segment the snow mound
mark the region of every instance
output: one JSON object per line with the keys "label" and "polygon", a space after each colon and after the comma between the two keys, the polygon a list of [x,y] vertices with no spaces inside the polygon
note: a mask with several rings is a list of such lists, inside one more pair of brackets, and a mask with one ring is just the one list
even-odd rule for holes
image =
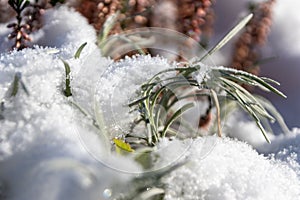
{"label": "snow mound", "polygon": [[[96,32],[93,27],[89,25],[86,19],[77,12],[71,9],[64,6],[62,6],[56,9],[50,9],[46,10],[43,16],[43,22],[44,26],[39,30],[31,34],[30,37],[32,37],[32,42],[27,45],[34,44],[40,46],[58,48],[64,51],[64,55],[74,55],[75,52],[80,45],[86,42],[88,43],[88,48],[93,45],[96,41]],[[13,45],[14,41],[12,40],[8,40],[7,36],[11,31],[11,29],[6,28],[7,24],[0,24],[0,53],[9,51]],[[13,22],[16,19],[12,19]]]}
{"label": "snow mound", "polygon": [[281,134],[273,138],[272,143],[269,145],[264,144],[257,147],[258,152],[267,155],[269,155],[269,157],[277,159],[283,161],[290,167],[296,171],[298,175],[299,178],[300,176],[300,145],[300,130],[299,128],[295,128],[289,133],[285,134]]}
{"label": "snow mound", "polygon": [[55,9],[51,9],[47,10],[44,16],[44,25],[41,30],[38,31],[34,37],[34,44],[42,46],[47,46],[59,48],[63,49],[66,48],[76,50],[79,46],[85,42],[90,43],[96,43],[96,33],[92,26],[89,25],[86,19],[77,12],[71,9],[64,6],[59,7],[61,8]]}
{"label": "snow mound", "polygon": [[[221,139],[212,136],[208,138],[199,138],[194,141],[189,150],[188,159],[190,162],[173,172],[164,181],[167,185],[167,189],[165,199],[205,199],[222,200],[226,199],[230,200],[239,199],[265,199],[299,199],[300,195],[300,183],[296,172],[280,161],[269,159],[260,155],[247,144],[227,138]],[[202,146],[206,139],[216,141],[214,147],[206,157],[199,157],[203,152]],[[162,160],[170,155],[161,153]],[[178,142],[173,140],[169,146]],[[178,145],[173,145],[174,151]]]}
{"label": "snow mound", "polygon": [[[138,165],[131,160],[117,157],[113,155],[109,156],[91,121],[69,103],[74,100],[79,104],[86,102],[82,106],[88,110],[92,110],[90,100],[93,94],[94,87],[102,72],[111,63],[109,59],[101,57],[99,50],[94,43],[96,39],[94,30],[89,26],[84,18],[77,13],[61,6],[58,10],[48,10],[45,16],[47,25],[36,34],[34,39],[38,44],[52,47],[36,46],[32,49],[28,48],[21,51],[13,51],[6,54],[7,48],[2,48],[10,43],[3,44],[0,51],[0,99],[1,103],[0,122],[1,131],[0,140],[0,199],[44,199],[48,200],[67,199],[90,199],[109,198],[117,195],[121,185],[131,179],[133,175],[127,174],[111,168],[108,166],[119,166],[119,170],[136,172],[140,170]],[[73,97],[65,98],[63,91],[65,87],[65,70],[62,59],[70,65],[71,71],[71,84]],[[87,45],[83,50],[79,59],[75,59],[74,55],[79,46],[86,41]],[[20,78],[16,95],[12,96],[15,77]],[[99,162],[90,151],[104,159]]]}
{"label": "snow mound", "polygon": [[[110,191],[111,196],[119,195],[121,188],[126,186],[126,184],[134,175],[114,170],[93,159],[78,142],[72,141],[71,137],[63,137],[60,132],[52,132],[51,134],[45,133],[32,141],[24,151],[16,153],[7,159],[3,160],[0,164],[1,169],[0,176],[0,197],[10,200],[21,200],[37,199],[54,200],[73,199],[77,200],[88,199],[104,199],[108,198],[106,191]],[[129,170],[138,170],[138,166],[134,162],[129,159],[122,158],[111,155],[108,161],[113,165],[120,165],[120,163]],[[101,147],[101,142],[97,144]]]}
{"label": "snow mound", "polygon": [[[117,169],[138,172],[139,166],[131,160],[112,156],[106,157],[107,153],[100,138],[96,135],[91,122],[87,119],[77,110],[73,108],[69,102],[72,98],[66,98],[63,93],[65,81],[65,70],[59,54],[53,54],[48,52],[56,49],[35,47],[37,49],[25,49],[21,51],[0,55],[0,96],[4,105],[0,122],[1,129],[0,142],[0,197],[11,199],[49,199],[96,199],[103,196],[103,192],[118,190],[113,187],[115,183],[119,185],[129,180],[133,176],[113,169],[107,166],[120,166],[119,161],[123,165]],[[92,64],[91,70],[99,74],[108,59],[103,59],[102,65],[98,63],[99,59],[87,60],[89,56],[77,60],[70,58],[65,60],[70,64],[73,77],[72,81],[78,83],[73,85],[74,100],[86,98],[80,91],[85,89],[75,87],[81,85],[83,80],[93,80],[81,71],[81,67]],[[28,90],[23,90],[20,84],[16,96],[10,96],[14,78],[17,73]],[[100,162],[86,149],[86,145],[96,154],[104,155],[105,159]],[[91,55],[99,55],[96,53],[91,51]],[[85,137],[84,140],[80,137],[83,133]],[[95,84],[90,81],[90,85]]]}
{"label": "snow mound", "polygon": [[[147,83],[145,82],[162,70],[175,67],[175,64],[170,64],[167,59],[160,57],[152,57],[149,55],[143,56],[139,55],[131,58],[127,57],[119,62],[112,63],[103,73],[96,87],[95,96],[96,102],[105,116],[106,123],[111,132],[115,132],[124,133],[128,132],[129,126],[139,114],[138,110],[130,113],[130,109],[127,105],[133,101],[138,99],[140,94],[136,94],[138,90],[139,92],[142,84]],[[175,72],[171,72],[168,74],[175,74]],[[118,136],[116,135],[112,135],[111,137]]]}

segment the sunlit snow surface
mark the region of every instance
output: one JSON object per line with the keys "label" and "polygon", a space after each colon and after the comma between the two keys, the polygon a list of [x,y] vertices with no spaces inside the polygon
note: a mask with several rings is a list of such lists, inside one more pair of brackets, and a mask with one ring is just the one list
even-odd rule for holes
{"label": "sunlit snow surface", "polygon": [[[216,142],[214,146],[206,157],[198,158],[202,151],[202,145],[205,140],[201,137],[195,140],[189,150],[189,154],[190,162],[174,172],[164,180],[168,185],[166,199],[211,199],[215,200],[254,199],[299,199],[300,195],[300,183],[298,174],[286,164],[278,160],[270,159],[260,155],[247,144],[226,138],[222,139],[214,137],[210,137],[205,139],[212,140]],[[162,157],[168,157],[168,154],[162,154]],[[177,148],[175,144],[174,149]]]}
{"label": "sunlit snow surface", "polygon": [[[82,17],[74,12],[62,7],[55,11],[49,11],[46,15],[47,25],[34,37],[38,44],[51,47],[38,47],[17,52],[8,53],[4,51],[12,45],[5,39],[7,32],[3,25],[0,30],[1,51],[0,62],[0,98],[5,100],[5,109],[2,114],[4,118],[0,122],[0,199],[15,200],[24,200],[41,199],[45,200],[88,199],[108,199],[122,190],[120,186],[126,186],[133,176],[129,173],[123,173],[107,167],[107,163],[120,166],[123,170],[136,172],[141,168],[132,160],[121,157],[112,156],[102,163],[94,159],[89,150],[98,154],[104,154],[106,150],[90,120],[86,119],[82,113],[72,107],[63,95],[65,73],[62,58],[70,64],[71,71],[73,95],[71,99],[79,103],[90,113],[93,109],[93,95],[100,91],[93,87],[101,85],[110,92],[111,83],[98,81],[109,72],[111,61],[102,57],[94,44],[96,37],[92,29]],[[258,129],[250,122],[238,120],[232,122],[233,126],[228,126],[226,130],[227,134],[248,142],[253,146],[225,137],[221,139],[213,136],[194,139],[182,159],[186,158],[190,160],[186,165],[178,169],[163,179],[167,186],[165,199],[210,199],[214,200],[225,199],[300,199],[300,129],[295,129],[290,133],[271,137],[272,145],[266,144],[262,139],[258,139],[261,135]],[[175,141],[162,141],[158,148],[168,147],[168,151],[161,151],[155,164],[160,165],[178,158],[175,154],[186,148],[186,141]],[[31,95],[29,97],[21,87],[16,97],[7,97],[7,92],[10,88],[16,72],[21,72],[22,80]],[[164,59],[145,57],[125,60],[126,66],[152,64],[156,62],[163,64]],[[88,46],[84,50],[80,59],[72,58],[77,49],[83,42],[88,42]],[[127,86],[125,81],[120,87],[124,88],[124,93],[116,93],[124,96],[129,90],[134,90],[137,86],[133,85]],[[149,76],[148,71],[140,73],[135,70],[131,72],[137,77]],[[117,64],[112,64],[111,68],[117,67],[113,73],[124,73]],[[150,68],[155,71],[160,69]]]}

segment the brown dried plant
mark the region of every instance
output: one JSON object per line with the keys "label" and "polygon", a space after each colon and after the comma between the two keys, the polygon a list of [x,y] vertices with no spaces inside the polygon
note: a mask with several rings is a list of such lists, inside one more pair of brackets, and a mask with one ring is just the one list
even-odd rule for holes
{"label": "brown dried plant", "polygon": [[[11,39],[15,39],[15,43],[12,47],[12,49],[20,50],[27,47],[26,41],[27,42],[31,42],[31,39],[29,35],[33,32],[39,29],[43,26],[42,17],[44,13],[45,9],[50,8],[51,6],[47,0],[36,0],[33,2],[28,1],[30,0],[8,0],[8,5],[15,11],[16,15],[17,22],[14,22],[7,25],[8,28],[12,28],[14,30],[9,34],[8,38]],[[50,3],[53,4],[52,0]]]}
{"label": "brown dried plant", "polygon": [[269,0],[264,2],[250,5],[250,9],[254,14],[253,18],[247,25],[245,31],[240,36],[235,44],[235,47],[232,60],[230,66],[237,69],[242,70],[258,75],[260,70],[259,65],[259,61],[262,59],[259,51],[261,46],[265,45],[270,29],[272,22],[272,10],[275,0]]}
{"label": "brown dried plant", "polygon": [[107,18],[118,11],[121,11],[118,20],[111,32],[111,34],[118,33],[124,30],[128,30],[136,28],[147,27],[160,27],[172,29],[186,34],[199,42],[203,40],[203,44],[206,44],[213,31],[212,26],[214,19],[214,15],[212,7],[214,0],[135,0],[81,0],[81,1],[70,3],[73,7],[87,18],[90,24],[92,24],[99,33],[103,25]]}
{"label": "brown dried plant", "polygon": [[119,10],[121,10],[121,1],[119,0],[81,0],[76,2],[69,2],[69,5],[73,7],[78,11],[85,17],[87,18],[89,23],[94,26],[95,30],[96,29],[99,33],[103,25],[109,16],[115,13]]}
{"label": "brown dried plant", "polygon": [[12,8],[13,8],[17,15],[16,16],[17,22],[11,23],[7,25],[8,28],[12,28],[13,30],[11,34],[9,34],[8,38],[11,39],[15,39],[15,42],[12,48],[15,49],[20,50],[26,47],[25,41],[31,41],[31,39],[27,33],[29,31],[30,27],[27,23],[24,23],[23,16],[23,11],[29,6],[30,2],[27,0],[9,0],[8,2],[11,7]]}
{"label": "brown dried plant", "polygon": [[213,31],[212,26],[212,25],[214,21],[214,14],[212,6],[215,2],[211,0],[201,0],[195,1],[185,0],[183,1],[178,1],[177,7],[179,8],[178,16],[178,20],[179,24],[178,25],[182,24],[182,25],[179,30],[181,32],[191,37],[195,40],[199,42],[203,40],[203,38],[207,38],[204,40],[206,40],[211,36]]}

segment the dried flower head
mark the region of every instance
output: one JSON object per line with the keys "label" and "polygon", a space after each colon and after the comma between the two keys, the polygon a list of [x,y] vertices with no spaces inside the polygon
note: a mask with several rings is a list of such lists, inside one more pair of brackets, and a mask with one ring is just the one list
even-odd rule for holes
{"label": "dried flower head", "polygon": [[190,36],[191,37],[195,40],[199,42],[201,41],[201,37],[203,36],[208,39],[211,35],[213,31],[212,30],[212,25],[214,21],[214,13],[212,7],[214,1],[210,0],[196,0],[192,1],[186,0],[184,1],[178,1],[178,6],[179,10],[178,17],[178,22],[182,25],[180,30],[179,31]]}
{"label": "dried flower head", "polygon": [[205,44],[213,32],[212,25],[214,21],[214,13],[212,7],[214,0],[186,0],[182,1],[176,0],[167,0],[163,1],[159,0],[128,0],[124,1],[118,0],[82,0],[76,3],[72,1],[68,4],[74,7],[88,19],[89,23],[93,25],[97,31],[101,30],[104,23],[108,17],[118,11],[121,11],[118,20],[111,32],[111,34],[118,33],[123,30],[127,30],[144,27],[160,27],[167,28],[181,32],[191,37],[197,41],[203,41]]}
{"label": "dried flower head", "polygon": [[7,28],[12,28],[13,30],[11,34],[9,34],[8,38],[10,39],[14,39],[15,37],[15,43],[12,48],[14,48],[18,50],[20,50],[27,47],[26,42],[27,41],[31,41],[29,34],[39,29],[43,26],[42,17],[45,11],[45,9],[52,7],[51,5],[58,1],[51,1],[50,0],[51,6],[47,0],[36,0],[32,2],[28,0],[9,0],[8,5],[15,11],[16,15],[17,22],[8,24]]}
{"label": "dried flower head", "polygon": [[269,0],[264,2],[250,5],[250,8],[254,15],[253,19],[249,22],[244,33],[243,32],[235,44],[235,48],[231,65],[234,68],[242,70],[258,75],[260,69],[257,62],[261,59],[259,51],[259,47],[265,44],[267,40],[267,37],[270,31],[270,27],[272,23],[272,10],[275,0]]}
{"label": "dried flower head", "polygon": [[115,13],[119,10],[121,10],[121,1],[119,0],[82,0],[78,2],[69,2],[71,7],[75,7],[75,9],[81,13],[81,14],[87,18],[89,23],[92,24],[99,33],[104,23],[110,15],[111,15]]}
{"label": "dried flower head", "polygon": [[17,16],[16,15],[17,22],[15,23],[11,23],[7,25],[8,28],[12,28],[13,30],[11,34],[9,34],[8,38],[11,39],[15,39],[15,43],[12,48],[16,48],[18,50],[20,50],[26,47],[25,41],[31,41],[31,39],[28,35],[27,33],[30,29],[30,26],[27,24],[23,22],[23,11],[29,6],[30,2],[27,0],[9,0],[8,2],[11,7],[16,12]]}

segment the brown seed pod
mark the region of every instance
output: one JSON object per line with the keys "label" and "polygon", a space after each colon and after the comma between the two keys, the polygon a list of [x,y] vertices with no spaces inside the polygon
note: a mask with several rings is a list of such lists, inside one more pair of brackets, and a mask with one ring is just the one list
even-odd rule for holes
{"label": "brown seed pod", "polygon": [[257,64],[261,56],[259,52],[259,48],[266,43],[268,35],[270,31],[270,27],[272,23],[272,10],[275,0],[269,0],[264,2],[255,4],[251,6],[251,11],[255,14],[251,21],[247,24],[245,32],[241,34],[237,41],[236,40],[235,47],[233,57],[230,65],[231,67],[253,73],[253,74],[258,75],[259,71],[259,67]]}

